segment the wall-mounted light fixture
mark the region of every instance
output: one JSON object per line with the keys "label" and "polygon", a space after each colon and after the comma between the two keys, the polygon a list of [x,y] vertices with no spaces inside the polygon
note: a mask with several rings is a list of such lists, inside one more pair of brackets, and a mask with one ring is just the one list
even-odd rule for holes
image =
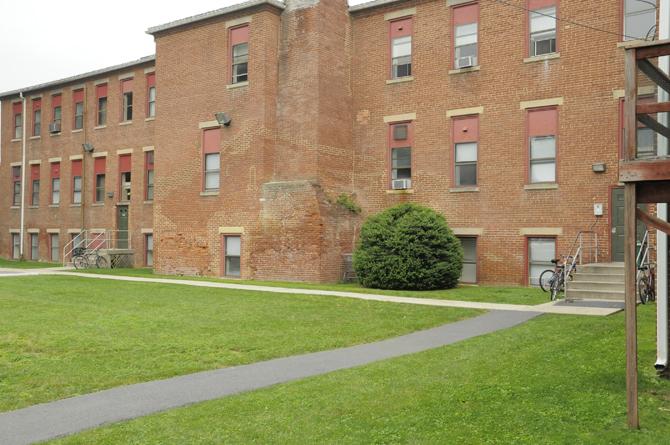
{"label": "wall-mounted light fixture", "polygon": [[82,146],[83,150],[87,153],[91,153],[93,152],[95,148],[94,147],[91,143],[83,143]]}
{"label": "wall-mounted light fixture", "polygon": [[606,170],[606,164],[603,162],[599,162],[601,163],[596,163],[592,164],[592,171],[596,173],[604,173]]}
{"label": "wall-mounted light fixture", "polygon": [[219,124],[227,127],[231,125],[232,119],[227,113],[223,112],[216,112],[215,115],[216,119]]}

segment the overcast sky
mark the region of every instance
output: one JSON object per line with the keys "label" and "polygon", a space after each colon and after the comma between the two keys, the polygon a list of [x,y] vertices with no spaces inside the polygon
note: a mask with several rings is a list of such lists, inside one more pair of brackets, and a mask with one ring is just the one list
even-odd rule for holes
{"label": "overcast sky", "polygon": [[[0,34],[0,92],[17,89],[74,75],[137,59],[155,53],[153,38],[144,32],[149,27],[242,2],[244,0],[215,0],[163,1],[117,0],[112,3],[100,3],[89,0],[73,0],[61,1],[27,0],[16,1],[0,0],[0,15],[3,19]],[[359,4],[369,0],[349,0],[349,4]]]}

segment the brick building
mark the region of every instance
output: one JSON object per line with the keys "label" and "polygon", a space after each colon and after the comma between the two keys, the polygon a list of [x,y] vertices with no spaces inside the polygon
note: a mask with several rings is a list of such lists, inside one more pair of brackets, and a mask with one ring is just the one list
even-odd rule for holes
{"label": "brick building", "polygon": [[[654,36],[655,10],[632,0],[605,1],[555,0],[378,0],[350,7],[345,0],[256,0],[148,29],[156,41],[156,56],[67,79],[3,94],[0,180],[7,193],[0,194],[0,256],[19,256],[22,240],[24,257],[61,260],[65,243],[79,231],[113,231],[116,244],[127,233],[136,265],[153,264],[158,272],[236,276],[259,279],[335,281],[342,277],[343,255],[352,252],[363,218],[400,202],[417,202],[441,211],[464,244],[466,260],[463,282],[527,284],[556,255],[569,252],[581,230],[593,258],[597,234],[599,260],[622,261],[623,204],[617,181],[622,129],[623,53],[618,46],[624,39]],[[337,202],[342,195],[351,196],[364,210],[358,215]],[[657,146],[650,140],[646,151],[653,156]],[[58,204],[53,197],[56,182],[61,193]],[[35,181],[39,181],[39,196],[34,199]]]}

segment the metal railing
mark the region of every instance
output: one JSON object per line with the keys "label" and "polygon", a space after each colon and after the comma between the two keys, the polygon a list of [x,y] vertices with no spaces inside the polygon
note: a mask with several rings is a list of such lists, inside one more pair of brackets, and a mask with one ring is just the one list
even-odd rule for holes
{"label": "metal railing", "polygon": [[132,249],[130,232],[127,230],[82,230],[67,243],[63,248],[63,253],[62,257],[64,266],[71,262],[73,253],[76,249],[81,248],[89,250]]}
{"label": "metal railing", "polygon": [[636,264],[638,267],[649,262],[650,250],[651,250],[650,241],[650,231],[646,230],[642,240],[638,248],[638,251],[636,257]]}
{"label": "metal railing", "polygon": [[571,273],[579,263],[580,267],[584,262],[599,263],[599,247],[598,234],[593,229],[596,223],[593,223],[589,230],[579,231],[576,236],[569,251],[568,257],[566,256],[563,270],[564,278],[564,285],[566,289],[566,299],[567,297],[567,285]]}

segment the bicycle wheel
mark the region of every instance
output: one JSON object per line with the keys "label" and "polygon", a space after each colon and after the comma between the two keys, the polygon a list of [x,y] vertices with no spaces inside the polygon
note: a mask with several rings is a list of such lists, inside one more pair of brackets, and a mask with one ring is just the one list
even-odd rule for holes
{"label": "bicycle wheel", "polygon": [[647,282],[647,276],[642,276],[637,279],[637,286],[636,286],[639,299],[642,304],[646,304],[649,299],[648,289]]}
{"label": "bicycle wheel", "polygon": [[539,280],[539,284],[542,291],[547,292],[550,290],[551,284],[551,280],[554,275],[554,271],[549,269],[544,271],[540,274]]}
{"label": "bicycle wheel", "polygon": [[88,262],[84,256],[78,255],[80,256],[74,256],[72,260],[73,264],[76,269],[84,269],[88,266]]}
{"label": "bicycle wheel", "polygon": [[103,256],[98,256],[96,259],[96,267],[100,269],[107,268],[108,263],[106,259],[107,258],[101,257]]}
{"label": "bicycle wheel", "polygon": [[563,275],[559,273],[556,278],[556,279],[553,280],[550,291],[550,297],[551,301],[555,301],[558,297],[558,294],[562,291],[563,287]]}

